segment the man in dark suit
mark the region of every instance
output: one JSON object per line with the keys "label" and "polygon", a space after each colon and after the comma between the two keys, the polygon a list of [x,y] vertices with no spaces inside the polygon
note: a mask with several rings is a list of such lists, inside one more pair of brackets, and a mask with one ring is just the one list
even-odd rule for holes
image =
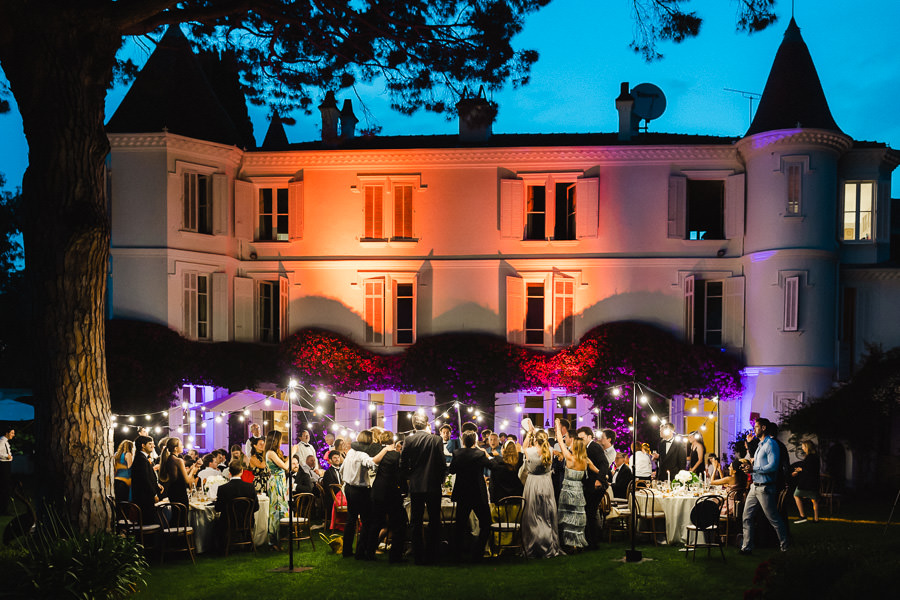
{"label": "man in dark suit", "polygon": [[587,457],[600,472],[595,474],[589,467],[587,471],[583,486],[586,505],[585,509],[587,520],[585,532],[588,548],[596,550],[600,535],[597,519],[600,500],[608,484],[608,478],[609,466],[603,449],[594,439],[593,431],[587,426],[577,429],[577,435],[585,444]]}
{"label": "man in dark suit", "polygon": [[343,461],[343,457],[340,452],[336,450],[332,450],[325,456],[330,465],[324,474],[321,483],[324,491],[323,504],[326,528],[330,528],[331,515],[333,506],[333,499],[329,489],[332,484],[342,485],[342,481],[339,469]]}
{"label": "man in dark suit", "polygon": [[[441,487],[447,467],[443,454],[443,443],[441,437],[427,432],[428,421],[426,416],[416,413],[413,417],[413,425],[415,432],[405,439],[400,460],[401,475],[408,478],[411,503],[412,546],[415,563],[420,565],[432,563],[436,560],[439,550],[441,511]],[[427,540],[425,539],[423,517],[427,505],[429,523]]]}
{"label": "man in dark suit", "polygon": [[686,469],[686,450],[684,442],[675,441],[674,428],[669,422],[661,426],[661,440],[658,447],[658,451],[654,456],[658,463],[657,479],[661,481],[671,481],[679,471]]}
{"label": "man in dark suit", "polygon": [[159,487],[157,479],[149,460],[149,456],[153,450],[154,442],[149,436],[138,436],[134,442],[138,450],[135,454],[132,465],[132,500],[141,509],[144,525],[157,522],[155,503],[158,499]]}
{"label": "man in dark suit", "polygon": [[241,478],[243,467],[240,461],[236,460],[230,463],[228,468],[231,476],[230,481],[218,488],[214,506],[216,511],[226,515],[230,505],[236,498],[247,498],[251,500],[252,506],[252,513],[256,513],[259,508],[259,504],[257,494],[252,483],[245,482]]}
{"label": "man in dark suit", "polygon": [[449,466],[454,452],[460,448],[459,440],[451,437],[451,426],[446,424],[439,429],[443,444],[445,461]]}
{"label": "man in dark suit", "polygon": [[464,447],[455,451],[449,467],[450,473],[455,473],[456,477],[451,499],[457,503],[455,541],[457,556],[463,552],[463,539],[468,534],[469,514],[474,510],[479,523],[479,537],[476,544],[471,550],[471,557],[474,563],[480,561],[490,534],[491,515],[488,503],[487,490],[483,474],[490,463],[487,449],[476,447],[477,436],[474,432],[468,431],[461,434]]}
{"label": "man in dark suit", "polygon": [[631,468],[627,465],[627,458],[625,454],[617,451],[614,463],[615,467],[611,478],[611,482],[614,498],[626,498],[628,486],[634,478]]}

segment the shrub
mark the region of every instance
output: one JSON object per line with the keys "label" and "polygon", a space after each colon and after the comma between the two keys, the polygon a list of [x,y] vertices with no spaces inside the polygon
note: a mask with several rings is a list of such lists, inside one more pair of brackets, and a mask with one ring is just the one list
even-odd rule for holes
{"label": "shrub", "polygon": [[148,568],[141,546],[133,539],[102,532],[87,534],[77,532],[51,509],[32,535],[22,539],[22,549],[15,563],[4,555],[3,565],[10,567],[12,572],[7,571],[7,591],[12,597],[29,598],[49,598],[114,599],[128,597],[145,585]]}

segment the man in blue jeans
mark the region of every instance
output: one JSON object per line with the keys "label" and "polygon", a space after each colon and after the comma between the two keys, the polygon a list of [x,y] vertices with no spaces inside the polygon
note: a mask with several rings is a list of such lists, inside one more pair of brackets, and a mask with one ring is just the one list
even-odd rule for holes
{"label": "man in blue jeans", "polygon": [[761,417],[755,423],[754,427],[756,435],[760,440],[753,459],[753,467],[751,473],[752,484],[748,493],[743,514],[743,544],[739,552],[745,555],[751,553],[753,545],[753,531],[755,524],[754,518],[757,510],[761,508],[766,517],[775,529],[782,552],[788,549],[787,530],[784,520],[777,508],[778,490],[775,484],[780,463],[780,448],[769,432],[770,421]]}

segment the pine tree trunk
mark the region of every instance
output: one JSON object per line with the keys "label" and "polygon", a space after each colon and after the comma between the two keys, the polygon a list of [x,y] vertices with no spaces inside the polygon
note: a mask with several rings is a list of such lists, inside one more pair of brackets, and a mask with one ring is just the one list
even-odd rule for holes
{"label": "pine tree trunk", "polygon": [[[109,223],[106,200],[105,163],[109,145],[103,128],[104,101],[121,36],[90,15],[44,6],[44,14],[20,14],[12,26],[16,32],[13,44],[0,45],[0,61],[20,109],[29,150],[29,164],[23,182],[26,270],[34,300],[34,321],[32,331],[35,412],[37,429],[38,473],[43,499],[63,502],[75,528],[88,532],[109,528],[109,515],[104,495],[111,493],[113,473],[111,414],[107,387],[104,340],[106,284],[109,254]],[[25,3],[21,10],[34,12],[44,3]]]}

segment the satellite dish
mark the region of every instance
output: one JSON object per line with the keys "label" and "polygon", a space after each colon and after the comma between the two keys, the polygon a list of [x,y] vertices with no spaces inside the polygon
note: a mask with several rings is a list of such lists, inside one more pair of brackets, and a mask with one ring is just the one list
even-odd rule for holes
{"label": "satellite dish", "polygon": [[660,88],[653,84],[647,83],[643,83],[636,86],[631,90],[631,94],[634,99],[633,114],[640,118],[648,122],[661,116],[665,110],[666,106],[666,100],[665,96]]}

